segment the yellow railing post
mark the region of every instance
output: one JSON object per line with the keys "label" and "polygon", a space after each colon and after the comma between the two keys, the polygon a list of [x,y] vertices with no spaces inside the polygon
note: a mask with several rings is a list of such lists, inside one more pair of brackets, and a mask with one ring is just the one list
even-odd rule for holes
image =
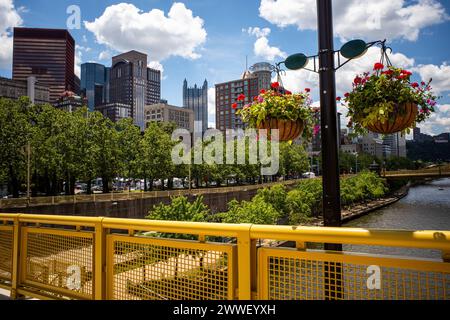
{"label": "yellow railing post", "polygon": [[[99,218],[99,221],[95,225],[95,229],[94,266],[94,300],[106,300],[106,240],[105,231],[103,227],[103,218]],[[112,252],[108,254],[113,254]]]}
{"label": "yellow railing post", "polygon": [[[250,234],[250,230],[253,225],[248,224],[243,230],[238,232],[237,240],[238,248],[238,300],[252,300],[252,283],[253,285],[252,276],[252,265],[256,261],[252,261],[252,253],[256,248],[256,243],[251,239]],[[255,245],[255,249],[252,251],[252,245]]]}
{"label": "yellow railing post", "polygon": [[20,259],[21,235],[21,225],[19,219],[20,215],[14,216],[13,246],[13,254],[12,259],[13,259],[11,275],[11,283],[12,281],[10,295],[11,299],[17,299],[19,296],[17,292],[20,280],[20,263],[21,259]]}

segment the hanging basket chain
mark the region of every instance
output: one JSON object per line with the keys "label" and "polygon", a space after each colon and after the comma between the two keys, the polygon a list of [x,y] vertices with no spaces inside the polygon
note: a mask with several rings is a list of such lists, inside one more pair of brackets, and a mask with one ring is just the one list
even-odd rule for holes
{"label": "hanging basket chain", "polygon": [[284,86],[282,79],[282,75],[284,75],[287,73],[280,67],[281,63],[277,63],[275,66],[274,71],[276,72],[277,76],[277,81],[284,92],[285,89]]}
{"label": "hanging basket chain", "polygon": [[[388,68],[393,66],[393,65],[388,55],[388,49],[392,54],[392,48],[387,46],[386,45],[386,40],[385,40],[381,42],[381,56],[380,63],[384,66],[388,67]],[[382,71],[383,70],[379,70],[377,73],[378,77]]]}

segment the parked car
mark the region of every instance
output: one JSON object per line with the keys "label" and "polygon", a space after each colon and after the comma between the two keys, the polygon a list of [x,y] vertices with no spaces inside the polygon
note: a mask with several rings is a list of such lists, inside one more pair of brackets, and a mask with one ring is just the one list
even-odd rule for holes
{"label": "parked car", "polygon": [[308,179],[312,179],[316,177],[315,173],[311,172],[307,172],[303,174],[302,177],[303,178]]}

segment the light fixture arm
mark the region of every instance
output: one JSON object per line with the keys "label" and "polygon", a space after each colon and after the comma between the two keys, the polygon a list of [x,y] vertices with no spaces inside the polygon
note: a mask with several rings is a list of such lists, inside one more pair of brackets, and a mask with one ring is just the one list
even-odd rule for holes
{"label": "light fixture arm", "polygon": [[[334,53],[337,59],[337,66],[333,71],[337,71],[349,62],[358,58],[366,53],[368,49],[376,45],[380,45],[382,50],[382,60],[389,64],[390,61],[386,54],[389,49],[392,53],[392,48],[386,46],[386,39],[384,40],[379,40],[367,43],[361,40],[354,40],[347,43],[339,50],[335,50]],[[319,55],[307,56],[303,54],[296,54],[289,57],[284,61],[276,63],[275,70],[281,70],[281,64],[285,64],[288,69],[293,70],[304,69],[311,72],[320,73],[320,70],[318,64]],[[314,64],[313,69],[305,67],[310,59],[313,59]],[[342,57],[346,59],[344,62],[341,62]],[[341,52],[345,50],[345,55]]]}

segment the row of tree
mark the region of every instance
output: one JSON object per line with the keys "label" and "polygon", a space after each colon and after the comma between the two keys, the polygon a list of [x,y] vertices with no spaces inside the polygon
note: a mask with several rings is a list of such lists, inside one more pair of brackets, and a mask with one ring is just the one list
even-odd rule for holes
{"label": "row of tree", "polygon": [[[232,223],[274,224],[278,223],[296,225],[303,224],[310,221],[312,217],[319,217],[322,213],[322,183],[320,179],[308,179],[300,182],[293,190],[289,191],[282,185],[277,185],[271,188],[260,189],[257,194],[252,200],[239,202],[234,199],[228,204],[228,212],[211,215],[209,209],[203,202],[203,198],[199,197],[191,204],[186,197],[173,197],[170,205],[160,204],[154,207],[147,218],[155,220],[184,221],[192,221],[199,222],[208,221]],[[343,206],[349,206],[359,203],[383,197],[388,190],[384,180],[374,173],[366,171],[351,177],[341,178],[341,200]]]}
{"label": "row of tree", "polygon": [[[33,196],[42,195],[74,194],[76,182],[81,181],[87,183],[87,192],[91,193],[92,181],[101,177],[104,194],[110,192],[114,179],[121,177],[129,180],[144,179],[145,190],[153,187],[154,180],[168,180],[167,188],[173,187],[173,177],[182,178],[188,184],[187,179],[190,170],[192,179],[197,187],[207,186],[213,181],[219,185],[227,182],[231,178],[237,182],[261,182],[261,164],[251,165],[174,165],[172,161],[172,148],[177,142],[172,141],[171,135],[176,125],[164,123],[153,123],[142,133],[138,127],[134,125],[132,119],[123,119],[115,124],[98,112],[89,112],[87,108],[81,108],[71,113],[60,110],[48,105],[31,105],[27,97],[15,101],[8,99],[0,99],[0,144],[2,148],[0,155],[0,184],[7,184],[9,193],[16,197],[27,188],[27,169],[29,164],[31,171],[31,188]],[[308,170],[308,158],[303,146],[284,144],[280,146],[280,168],[278,176],[291,175],[299,175]]]}

